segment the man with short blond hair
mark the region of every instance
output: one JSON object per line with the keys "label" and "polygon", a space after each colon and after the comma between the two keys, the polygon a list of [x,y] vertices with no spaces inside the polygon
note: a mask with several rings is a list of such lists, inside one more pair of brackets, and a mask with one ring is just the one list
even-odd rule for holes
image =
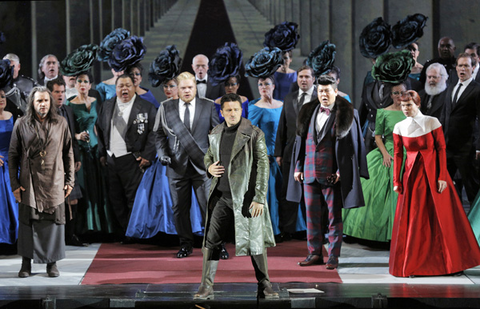
{"label": "man with short blond hair", "polygon": [[179,99],[165,101],[160,107],[160,125],[155,133],[158,156],[163,164],[168,166],[167,171],[173,203],[173,209],[176,229],[180,239],[181,248],[177,254],[177,258],[183,258],[192,254],[194,239],[191,226],[190,211],[193,188],[204,219],[205,217],[207,198],[210,182],[206,174],[203,158],[209,146],[208,134],[220,121],[214,105],[212,101],[196,97],[197,89],[194,76],[188,72],[183,72],[177,78]]}

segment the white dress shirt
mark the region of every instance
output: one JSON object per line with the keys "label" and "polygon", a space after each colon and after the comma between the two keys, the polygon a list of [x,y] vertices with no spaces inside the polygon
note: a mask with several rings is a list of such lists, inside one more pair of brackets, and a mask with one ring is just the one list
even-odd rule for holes
{"label": "white dress shirt", "polygon": [[299,90],[299,94],[297,98],[297,99],[299,103],[302,96],[304,92],[305,94],[306,92],[305,98],[303,104],[309,103],[312,99],[312,96],[314,88],[313,86],[305,92],[301,90]]}
{"label": "white dress shirt", "polygon": [[473,79],[473,77],[472,77],[467,80],[462,82],[460,79],[454,88],[452,92],[452,98],[451,96],[452,102],[453,102],[455,95],[456,92],[460,83],[462,84],[462,87],[461,87],[457,97],[457,101],[459,100],[462,94],[468,86]]}
{"label": "white dress shirt", "polygon": [[[107,153],[111,156],[115,155],[115,157],[120,157],[131,153],[127,151],[126,143],[120,134],[118,130],[113,124],[113,117],[116,117],[118,115],[113,115],[111,122],[110,141],[110,150],[107,150]],[[121,113],[123,118],[127,124],[129,119],[133,104],[136,98],[135,94],[129,102],[125,103],[121,102],[117,97],[116,104],[118,107],[119,113]]]}
{"label": "white dress shirt", "polygon": [[[189,109],[190,115],[190,126],[194,125],[193,124],[194,117],[195,113],[196,99],[194,98],[190,103]],[[180,99],[179,100],[179,115],[182,122],[184,122],[184,115],[186,108],[185,102]]]}
{"label": "white dress shirt", "polygon": [[[207,88],[208,76],[207,74],[204,79],[202,79],[206,82],[204,83],[197,84],[197,89],[198,97],[203,98],[205,97]],[[199,79],[195,78],[197,79],[195,80],[201,80]]]}
{"label": "white dress shirt", "polygon": [[328,115],[324,112],[322,112],[320,111],[320,107],[321,107],[329,109],[331,112],[335,105],[335,103],[332,104],[328,106],[324,106],[320,104],[317,115],[316,120],[316,128],[317,132],[321,132],[328,119],[331,114],[330,112],[330,115]]}

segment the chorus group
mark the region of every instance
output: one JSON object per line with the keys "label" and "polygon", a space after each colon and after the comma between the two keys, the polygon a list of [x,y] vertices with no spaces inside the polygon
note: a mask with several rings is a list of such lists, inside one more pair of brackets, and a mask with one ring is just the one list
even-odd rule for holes
{"label": "chorus group", "polygon": [[[336,45],[329,41],[322,42],[297,69],[291,67],[293,51],[299,39],[296,23],[283,22],[266,33],[264,47],[246,62],[238,45],[226,42],[213,56],[200,53],[191,57],[191,70],[180,72],[182,60],[174,44],[166,47],[151,64],[142,64],[144,41],[119,27],[97,45],[83,45],[61,60],[58,55],[46,54],[38,65],[38,80],[22,75],[20,58],[12,52],[3,56],[0,72],[0,243],[14,245],[23,262],[18,277],[31,277],[31,263],[45,263],[48,277],[60,276],[56,261],[65,258],[65,246],[86,246],[93,241],[120,241],[124,246],[162,233],[179,235],[179,250],[175,257],[188,260],[200,238],[203,256],[202,282],[195,299],[212,299],[215,273],[220,259],[228,260],[230,254],[251,256],[260,297],[279,298],[269,280],[266,249],[294,239],[306,241],[306,257],[298,262],[298,267],[338,268],[342,242],[363,240],[390,245],[389,274],[400,277],[455,275],[480,264],[480,221],[479,180],[480,139],[478,123],[480,116],[480,44],[472,42],[460,50],[449,36],[438,40],[438,55],[423,64],[417,63],[426,16],[417,13],[400,21],[392,28],[379,17],[366,26],[359,39],[361,53],[372,61],[372,70],[366,73],[358,111],[349,95],[339,90],[341,69],[334,65]],[[96,84],[90,71],[94,61],[108,62],[112,77]],[[247,79],[256,79],[260,97],[253,99],[238,93]],[[162,87],[167,100],[159,103],[151,91],[143,86],[147,77],[152,87]],[[394,37],[379,43],[376,33],[381,26]],[[416,34],[398,39],[403,29],[414,22]],[[117,52],[135,45],[131,56]],[[236,252],[228,252],[225,245],[233,241]]]}

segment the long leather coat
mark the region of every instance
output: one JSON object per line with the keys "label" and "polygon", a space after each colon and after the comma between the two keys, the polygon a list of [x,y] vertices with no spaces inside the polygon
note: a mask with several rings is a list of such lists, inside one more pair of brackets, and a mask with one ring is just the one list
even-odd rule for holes
{"label": "long leather coat", "polygon": [[[248,119],[242,118],[240,126],[238,127],[228,167],[228,174],[233,203],[235,234],[236,255],[256,255],[263,254],[266,247],[273,247],[275,244],[269,211],[266,200],[269,172],[269,162],[264,134],[258,127],[252,125]],[[209,166],[220,159],[220,141],[226,124],[224,122],[214,128],[209,136],[210,146],[205,156],[204,161],[207,172]],[[250,216],[249,207],[252,201],[264,204],[264,211],[262,215],[254,218]],[[216,205],[210,205],[212,194],[218,182],[218,178],[214,177],[210,188],[208,213]],[[208,232],[209,219],[207,219],[206,230]]]}

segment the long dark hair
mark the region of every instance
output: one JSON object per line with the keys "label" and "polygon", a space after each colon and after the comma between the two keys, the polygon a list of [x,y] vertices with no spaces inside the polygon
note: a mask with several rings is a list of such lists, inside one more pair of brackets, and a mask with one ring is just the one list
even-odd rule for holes
{"label": "long dark hair", "polygon": [[42,86],[38,86],[33,88],[28,98],[27,105],[26,115],[25,116],[28,122],[33,125],[38,117],[35,110],[34,105],[34,100],[36,92],[43,93],[48,93],[50,100],[50,108],[47,114],[46,118],[47,122],[57,123],[59,118],[58,109],[54,101],[53,97],[50,91],[47,87]]}

